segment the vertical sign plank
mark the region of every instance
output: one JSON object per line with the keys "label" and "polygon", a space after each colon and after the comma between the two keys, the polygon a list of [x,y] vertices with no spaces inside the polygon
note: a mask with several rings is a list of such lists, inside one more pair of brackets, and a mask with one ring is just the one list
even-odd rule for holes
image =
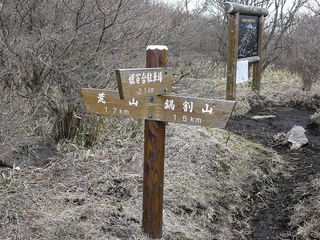
{"label": "vertical sign plank", "polygon": [[264,17],[263,15],[259,17],[259,33],[258,42],[258,54],[260,58],[260,61],[256,63],[253,64],[253,71],[252,90],[255,91],[260,91],[261,82],[262,68],[263,58],[262,54],[263,50],[263,35],[264,21]]}
{"label": "vertical sign plank", "polygon": [[238,53],[238,47],[239,25],[239,13],[235,13],[237,14],[229,14],[229,50],[228,54],[227,73],[227,80],[226,99],[229,100],[235,100],[236,98],[236,72]]}
{"label": "vertical sign plank", "polygon": [[137,68],[135,69],[120,69],[116,70],[119,92],[121,99],[128,99],[159,95],[164,95],[172,92],[172,70],[165,68]]}
{"label": "vertical sign plank", "polygon": [[[161,238],[162,234],[163,197],[164,171],[165,134],[165,122],[149,120],[145,120],[144,141],[144,167],[143,200],[143,212],[142,227],[145,233],[146,233],[153,238]],[[167,67],[167,47],[163,46],[150,46],[147,48],[146,59],[146,68],[163,67]]]}

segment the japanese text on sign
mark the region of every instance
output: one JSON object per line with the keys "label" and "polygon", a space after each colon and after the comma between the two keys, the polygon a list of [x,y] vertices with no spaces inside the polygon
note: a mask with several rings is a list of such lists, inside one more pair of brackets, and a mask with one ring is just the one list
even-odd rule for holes
{"label": "japanese text on sign", "polygon": [[146,72],[138,73],[133,73],[129,75],[128,81],[129,85],[133,85],[138,84],[136,85],[142,84],[159,82],[161,83],[163,79],[162,75],[162,71],[158,72],[154,71],[156,72],[150,72],[144,73]]}
{"label": "japanese text on sign", "polygon": [[118,83],[119,93],[121,99],[141,98],[141,97],[161,95],[166,94],[172,92],[172,70],[167,68],[139,68],[135,69],[122,69],[116,70],[117,79]]}
{"label": "japanese text on sign", "polygon": [[104,90],[83,89],[83,93],[86,107],[88,111],[111,116],[118,116],[134,118],[151,119],[159,121],[163,121],[195,125],[218,127],[225,127],[231,115],[235,102],[230,101],[207,99],[184,97],[180,97],[171,95],[163,96],[154,96],[150,98],[133,98],[121,100],[117,92]]}

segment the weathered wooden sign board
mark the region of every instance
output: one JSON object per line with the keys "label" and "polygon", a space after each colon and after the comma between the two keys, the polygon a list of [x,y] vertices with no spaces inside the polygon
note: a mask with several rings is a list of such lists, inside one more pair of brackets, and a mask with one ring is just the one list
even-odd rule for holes
{"label": "weathered wooden sign board", "polygon": [[254,56],[258,56],[258,41],[259,21],[259,17],[257,16],[240,15],[239,18],[239,32],[238,57],[239,59],[244,58],[252,57]]}
{"label": "weathered wooden sign board", "polygon": [[116,73],[118,84],[120,96],[121,99],[128,98],[135,98],[142,97],[159,95],[163,95],[172,92],[172,70],[167,68],[138,68],[136,69],[122,69],[116,70]]}
{"label": "weathered wooden sign board", "polygon": [[193,125],[208,126],[218,128],[225,128],[229,120],[235,104],[235,102],[231,101],[207,99],[183,97],[169,95],[161,96],[150,96],[146,98],[134,98],[127,100],[120,99],[118,91],[91,89],[82,89],[82,93],[86,110],[89,112],[112,116],[125,117],[129,118],[150,119],[160,121],[186,124]]}
{"label": "weathered wooden sign board", "polygon": [[163,194],[164,172],[165,122],[179,123],[193,125],[207,126],[219,128],[225,128],[230,118],[235,105],[235,101],[208,99],[177,96],[167,94],[172,92],[172,70],[167,68],[167,47],[163,46],[149,46],[147,49],[147,66],[151,68],[133,69],[121,69],[116,71],[119,90],[120,91],[82,88],[83,99],[85,107],[88,112],[112,116],[145,119],[144,144],[144,160],[143,207],[142,228],[151,238],[161,238],[162,230]]}
{"label": "weathered wooden sign board", "polygon": [[259,7],[251,6],[230,2],[225,2],[225,8],[229,21],[229,46],[227,66],[227,75],[226,98],[228,100],[236,100],[236,87],[237,63],[238,59],[245,60],[253,64],[252,90],[259,92],[260,90],[262,70],[263,34],[264,19],[268,14],[268,9]]}

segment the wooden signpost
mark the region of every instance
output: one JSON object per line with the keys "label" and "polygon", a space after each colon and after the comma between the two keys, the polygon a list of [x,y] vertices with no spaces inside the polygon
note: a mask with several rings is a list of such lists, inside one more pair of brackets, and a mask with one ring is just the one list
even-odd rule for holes
{"label": "wooden signpost", "polygon": [[262,68],[263,37],[264,18],[268,15],[268,10],[265,8],[249,6],[230,2],[226,2],[225,7],[229,21],[229,45],[227,69],[227,79],[226,100],[236,100],[236,79],[237,63],[238,59],[243,61],[247,61],[253,65],[252,91],[260,91]]}
{"label": "wooden signpost", "polygon": [[82,89],[82,92],[86,111],[103,115],[145,119],[144,146],[144,173],[143,196],[143,208],[142,227],[145,233],[154,238],[161,238],[162,232],[163,194],[164,172],[165,132],[166,122],[172,122],[193,125],[208,126],[218,128],[225,128],[230,118],[235,105],[235,101],[196,98],[175,96],[169,94],[172,90],[172,70],[167,68],[167,47],[163,46],[149,46],[147,49],[147,68],[143,69],[126,69],[116,70],[119,91],[95,89]]}

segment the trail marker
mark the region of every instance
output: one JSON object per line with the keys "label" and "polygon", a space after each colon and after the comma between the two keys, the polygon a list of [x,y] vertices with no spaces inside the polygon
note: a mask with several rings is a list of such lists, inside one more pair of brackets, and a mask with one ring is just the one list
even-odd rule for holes
{"label": "trail marker", "polygon": [[227,76],[226,99],[229,100],[236,100],[236,86],[237,64],[238,59],[246,60],[253,65],[252,91],[260,91],[262,68],[263,37],[264,18],[268,15],[268,9],[259,7],[255,7],[231,2],[225,2],[225,10],[228,15],[229,25],[229,46],[227,66]]}
{"label": "trail marker", "polygon": [[151,46],[147,48],[147,55],[146,62],[147,68],[143,69],[124,69],[116,70],[119,89],[120,91],[82,88],[82,92],[86,111],[103,115],[145,119],[144,144],[144,172],[143,195],[143,207],[142,228],[151,238],[161,238],[162,230],[163,195],[164,173],[165,133],[165,126],[166,122],[170,122],[194,125],[207,126],[219,128],[225,128],[230,118],[235,105],[235,101],[208,99],[176,96],[168,94],[172,91],[172,70],[167,68],[167,47],[163,46]]}
{"label": "trail marker", "polygon": [[199,98],[182,97],[170,95],[160,96],[151,96],[143,98],[120,99],[118,92],[113,90],[85,89],[82,89],[82,93],[87,111],[104,115],[113,116],[144,119],[168,122],[180,123],[184,124],[206,126],[218,128],[225,128],[227,124],[234,107],[234,102],[230,101],[222,100],[205,99]]}

